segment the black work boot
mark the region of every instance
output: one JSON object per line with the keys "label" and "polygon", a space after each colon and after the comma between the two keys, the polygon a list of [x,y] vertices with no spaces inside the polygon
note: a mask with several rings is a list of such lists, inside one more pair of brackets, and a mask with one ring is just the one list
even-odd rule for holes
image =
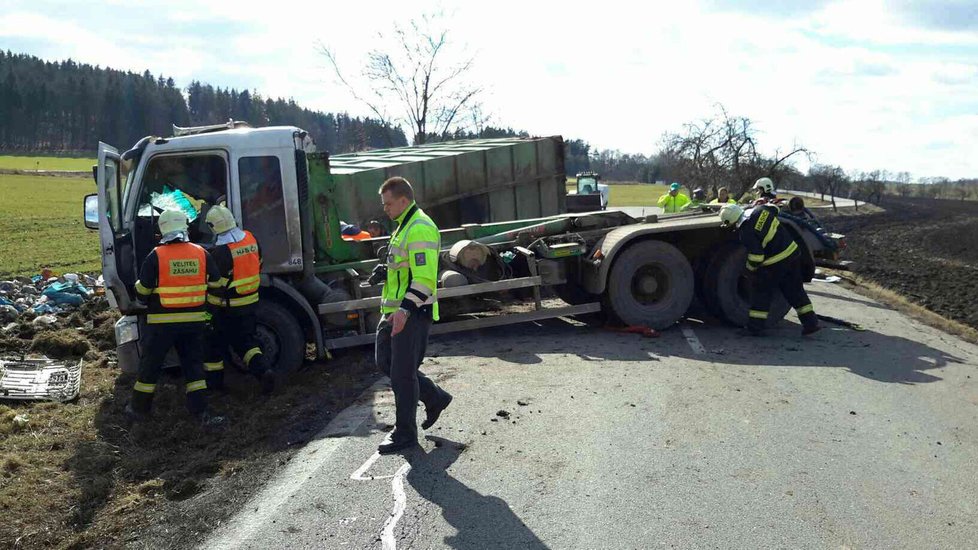
{"label": "black work boot", "polygon": [[380,454],[388,454],[418,446],[417,436],[416,434],[407,436],[399,435],[400,431],[394,430],[386,441],[377,447]]}
{"label": "black work boot", "polygon": [[441,413],[446,409],[453,400],[453,396],[446,393],[447,398],[441,402],[438,406],[428,407],[426,405],[426,419],[421,425],[422,428],[426,430],[433,426],[439,418]]}
{"label": "black work boot", "polygon": [[806,336],[811,335],[817,332],[821,329],[816,316],[814,313],[809,312],[800,316],[799,317],[803,325],[802,336]]}

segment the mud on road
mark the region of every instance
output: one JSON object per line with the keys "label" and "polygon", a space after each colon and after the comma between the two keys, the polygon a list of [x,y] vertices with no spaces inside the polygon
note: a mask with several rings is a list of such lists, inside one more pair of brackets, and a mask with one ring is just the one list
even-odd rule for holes
{"label": "mud on road", "polygon": [[851,215],[827,214],[821,218],[832,231],[847,234],[848,247],[844,257],[856,263],[854,272],[880,285],[903,295],[912,301],[945,317],[978,329],[978,245],[978,202],[923,199],[905,199],[887,196],[883,203],[884,212],[855,216]]}

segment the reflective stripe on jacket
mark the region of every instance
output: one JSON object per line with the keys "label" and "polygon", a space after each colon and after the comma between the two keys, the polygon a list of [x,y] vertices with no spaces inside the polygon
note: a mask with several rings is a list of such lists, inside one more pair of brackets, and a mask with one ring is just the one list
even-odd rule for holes
{"label": "reflective stripe on jacket", "polygon": [[413,312],[430,306],[433,319],[438,320],[437,286],[440,245],[440,233],[435,223],[413,202],[398,219],[398,228],[389,241],[387,262],[388,270],[386,282],[382,291],[381,311],[386,314],[402,308]]}
{"label": "reflective stripe on jacket", "polygon": [[[141,279],[136,282],[135,287],[142,300],[148,302],[147,322],[151,324],[207,322],[210,318],[205,306],[209,274],[208,256],[204,249],[195,243],[167,243],[156,247],[147,261],[155,264],[141,273]],[[143,284],[143,273],[151,274]]]}
{"label": "reflective stripe on jacket", "polygon": [[798,250],[798,246],[788,231],[780,225],[778,218],[779,210],[776,206],[768,205],[760,205],[753,208],[746,220],[744,220],[739,229],[740,239],[747,249],[747,269],[752,272],[762,266],[770,266],[790,257]]}
{"label": "reflective stripe on jacket", "polygon": [[208,303],[222,307],[241,307],[257,303],[259,299],[258,291],[260,283],[261,258],[257,240],[251,232],[244,230],[244,238],[237,242],[219,246],[227,248],[228,253],[221,256],[226,259],[229,254],[232,263],[230,273],[222,273],[224,284],[218,288],[212,289],[207,298]]}

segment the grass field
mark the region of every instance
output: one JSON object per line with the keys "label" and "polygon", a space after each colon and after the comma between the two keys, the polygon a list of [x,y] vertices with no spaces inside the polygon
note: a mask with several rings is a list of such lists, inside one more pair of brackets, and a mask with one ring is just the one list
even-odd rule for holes
{"label": "grass field", "polygon": [[[610,191],[609,202],[609,207],[638,206],[655,206],[659,197],[667,191],[667,186],[661,185],[624,182],[619,183],[615,182],[609,182]],[[576,191],[576,183],[569,178],[567,188],[568,192]]]}
{"label": "grass field", "polygon": [[95,159],[91,158],[81,158],[36,156],[7,156],[0,156],[0,169],[27,170],[55,170],[78,171],[89,171],[95,163]]}
{"label": "grass field", "polygon": [[95,186],[91,178],[65,178],[44,176],[0,175],[0,270],[0,277],[37,274],[42,267],[49,267],[59,273],[74,271],[98,271],[100,267],[97,232],[86,229],[83,224],[83,196],[95,192]]}

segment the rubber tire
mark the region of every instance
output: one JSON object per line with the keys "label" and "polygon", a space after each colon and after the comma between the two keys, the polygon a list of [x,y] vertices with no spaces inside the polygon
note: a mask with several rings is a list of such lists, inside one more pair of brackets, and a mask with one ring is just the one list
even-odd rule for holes
{"label": "rubber tire", "polygon": [[280,373],[294,372],[301,366],[305,358],[305,339],[303,330],[299,322],[287,308],[266,298],[259,301],[257,312],[256,333],[264,353],[272,369]]}
{"label": "rubber tire", "polygon": [[[704,276],[704,290],[710,308],[718,317],[735,326],[746,326],[750,307],[749,300],[749,291],[744,288],[745,281],[740,279],[747,276],[746,265],[747,252],[744,246],[738,242],[732,242],[719,247]],[[791,308],[779,290],[775,290],[765,326],[773,327],[783,319]]]}
{"label": "rubber tire", "polygon": [[[686,312],[694,296],[694,275],[692,267],[683,253],[670,243],[654,240],[646,240],[631,245],[615,257],[608,277],[605,294],[606,305],[609,312],[626,325],[635,325],[646,326],[659,330],[670,327],[682,318]],[[633,278],[639,270],[648,267],[654,267],[661,271],[666,278],[668,286],[665,295],[654,304],[649,305],[641,303],[633,294],[632,289]]]}

